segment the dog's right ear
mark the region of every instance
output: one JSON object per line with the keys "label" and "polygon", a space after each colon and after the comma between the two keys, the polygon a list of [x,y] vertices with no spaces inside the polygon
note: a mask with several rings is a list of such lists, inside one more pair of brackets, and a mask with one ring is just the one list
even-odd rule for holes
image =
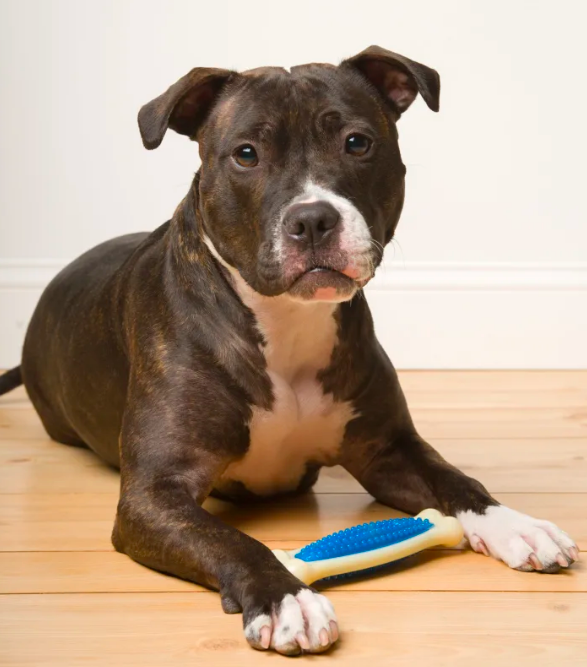
{"label": "dog's right ear", "polygon": [[144,146],[150,150],[158,147],[161,143],[168,127],[181,134],[193,137],[208,113],[216,97],[231,76],[236,73],[229,70],[212,68],[195,68],[175,83],[164,93],[142,107],[138,115],[138,122],[141,136]]}
{"label": "dog's right ear", "polygon": [[439,111],[440,77],[436,71],[424,65],[378,46],[372,45],[360,53],[342,62],[340,67],[352,67],[360,71],[378,90],[383,97],[393,103],[400,115],[412,104],[419,92],[429,108],[435,112]]}

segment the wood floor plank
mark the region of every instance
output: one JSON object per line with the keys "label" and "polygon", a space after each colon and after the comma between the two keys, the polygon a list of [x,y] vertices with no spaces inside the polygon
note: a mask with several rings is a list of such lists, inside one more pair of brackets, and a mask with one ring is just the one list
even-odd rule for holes
{"label": "wood floor plank", "polygon": [[[424,552],[391,566],[387,571],[352,581],[339,582],[333,590],[372,591],[438,591],[587,592],[587,566],[580,562],[556,575],[549,576],[515,571],[494,560],[469,551],[435,550]],[[60,593],[173,592],[189,591],[202,593],[205,589],[197,585],[155,572],[136,563],[126,556],[113,552],[0,552],[0,594]],[[266,541],[269,548],[300,548],[304,543],[297,541]],[[318,585],[320,589],[329,590],[328,586]]]}
{"label": "wood floor plank", "polygon": [[120,480],[118,472],[105,464],[94,454],[88,450],[65,446],[51,441],[39,441],[23,440],[20,448],[18,441],[7,441],[7,447],[0,442],[0,494],[27,493],[77,493],[81,492],[104,493],[118,493]]}
{"label": "wood floor plank", "polygon": [[[114,494],[52,494],[4,495],[0,497],[0,551],[66,551],[111,550],[110,538],[117,500]],[[297,540],[309,542],[335,531],[360,523],[401,516],[398,512],[374,502],[368,494],[335,494],[306,495],[305,496],[258,505],[236,505],[213,499],[206,501],[206,508],[228,523],[261,540]],[[586,494],[496,494],[499,501],[528,514],[553,521],[573,536],[581,549],[587,548]]]}
{"label": "wood floor plank", "polygon": [[494,390],[501,391],[505,390],[520,394],[544,392],[570,393],[587,390],[587,370],[527,370],[523,371],[513,370],[496,370],[492,371],[484,370],[475,371],[469,370],[458,371],[450,370],[399,370],[398,375],[404,391],[409,392],[416,390],[447,392],[479,392],[486,393]]}
{"label": "wood floor plank", "polygon": [[444,391],[428,391],[417,388],[404,391],[410,409],[433,409],[437,410],[454,409],[490,409],[565,408],[582,409],[587,405],[587,389],[576,389],[565,392],[559,391],[527,391],[523,392],[504,389],[470,391],[464,390]]}
{"label": "wood floor plank", "polygon": [[499,439],[520,438],[533,439],[538,437],[545,438],[587,438],[587,406],[580,408],[558,408],[466,409],[412,409],[411,414],[419,432],[425,438],[433,440],[437,438],[492,438]]}
{"label": "wood floor plank", "polygon": [[434,446],[445,458],[467,474],[482,481],[492,493],[521,492],[587,492],[587,439],[541,438],[491,440],[463,440],[439,439],[434,441]]}
{"label": "wood floor plank", "polygon": [[[364,660],[375,666],[449,665],[453,667],[512,665],[519,667],[562,664],[581,665],[581,656],[587,655],[587,593],[453,593],[399,592],[392,595],[378,592],[330,592],[329,596],[337,611],[343,638],[329,655],[317,659],[330,663],[355,666]],[[94,665],[155,667],[185,665],[247,666],[284,660],[278,656],[253,652],[243,639],[241,615],[223,615],[216,594],[165,593],[155,594],[126,593],[120,594],[29,595],[0,597],[0,663],[6,667],[90,664]]]}
{"label": "wood floor plank", "polygon": [[[491,493],[532,492],[557,492],[561,493],[574,492],[587,493],[587,439],[556,439],[538,438],[534,439],[479,440],[441,439],[433,441],[434,446],[445,458],[467,474],[481,481]],[[360,493],[365,491],[343,468],[335,467],[322,470],[319,480],[314,488],[317,493]]]}
{"label": "wood floor plank", "polygon": [[[587,492],[587,439],[536,439],[481,440],[440,439],[434,443],[441,454],[467,474],[477,478],[492,492]],[[7,440],[0,444],[0,493],[117,493],[119,484],[118,473],[104,464],[91,451],[66,446],[47,440]],[[319,493],[349,493],[364,492],[363,488],[341,468],[323,469],[315,490]]]}

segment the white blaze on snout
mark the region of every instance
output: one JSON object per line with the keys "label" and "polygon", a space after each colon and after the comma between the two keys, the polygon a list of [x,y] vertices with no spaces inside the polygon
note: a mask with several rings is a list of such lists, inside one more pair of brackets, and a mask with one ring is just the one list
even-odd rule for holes
{"label": "white blaze on snout", "polygon": [[307,180],[302,193],[294,198],[283,211],[280,222],[276,230],[275,248],[277,256],[281,259],[284,255],[282,225],[283,218],[289,206],[300,203],[311,203],[319,201],[327,202],[335,208],[340,216],[340,251],[354,255],[367,254],[371,247],[371,234],[366,221],[362,214],[350,200],[330,190],[319,185],[311,180]]}

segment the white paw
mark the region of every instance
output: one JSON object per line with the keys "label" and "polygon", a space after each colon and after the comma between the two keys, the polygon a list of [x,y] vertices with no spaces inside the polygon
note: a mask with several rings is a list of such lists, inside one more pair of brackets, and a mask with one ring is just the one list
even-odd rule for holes
{"label": "white paw", "polygon": [[562,567],[567,567],[578,558],[579,552],[576,544],[566,533],[550,522],[536,519],[501,505],[488,507],[484,515],[468,511],[457,513],[457,517],[461,523],[473,550],[500,559],[513,568],[526,571],[537,570],[545,572],[555,572]]}
{"label": "white paw", "polygon": [[333,607],[326,597],[307,589],[303,589],[295,595],[285,595],[281,602],[274,607],[271,614],[259,614],[245,627],[245,635],[248,641],[255,649],[266,650],[270,647],[280,653],[288,655],[295,655],[301,652],[318,653],[326,650],[337,641],[339,634],[336,616]]}

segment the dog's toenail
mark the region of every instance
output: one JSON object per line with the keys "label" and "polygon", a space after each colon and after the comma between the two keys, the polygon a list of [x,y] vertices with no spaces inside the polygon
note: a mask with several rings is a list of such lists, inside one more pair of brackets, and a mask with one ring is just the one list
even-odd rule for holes
{"label": "dog's toenail", "polygon": [[263,626],[260,631],[261,641],[261,645],[263,649],[268,649],[270,645],[271,635],[271,628],[268,626]]}
{"label": "dog's toenail", "polygon": [[568,567],[569,563],[561,553],[559,553],[556,559],[558,563],[561,567]]}
{"label": "dog's toenail", "polygon": [[331,634],[333,642],[337,641],[339,637],[339,631],[337,623],[334,621],[330,621],[329,625],[330,625]]}
{"label": "dog's toenail", "polygon": [[477,546],[480,552],[484,554],[485,556],[489,556],[489,552],[483,540],[479,539],[477,543]]}
{"label": "dog's toenail", "polygon": [[529,560],[534,569],[538,570],[542,570],[544,568],[543,567],[540,561],[536,555],[536,554],[532,553],[529,557]]}
{"label": "dog's toenail", "polygon": [[330,642],[327,630],[324,628],[320,630],[319,636],[320,642],[322,646],[327,646]]}

